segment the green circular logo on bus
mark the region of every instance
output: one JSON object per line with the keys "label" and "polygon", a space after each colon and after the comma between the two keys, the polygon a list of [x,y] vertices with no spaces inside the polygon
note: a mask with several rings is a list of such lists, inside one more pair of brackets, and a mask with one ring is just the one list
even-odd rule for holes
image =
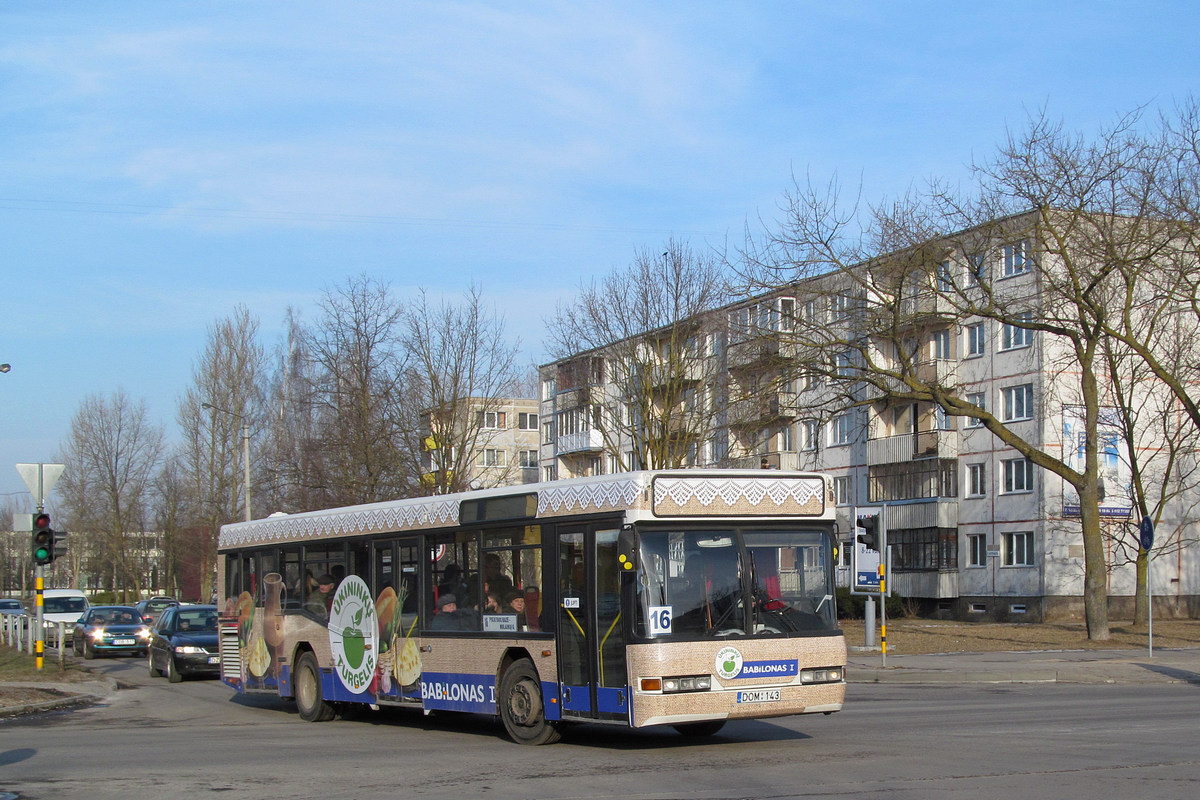
{"label": "green circular logo on bus", "polygon": [[718,651],[715,660],[715,669],[718,676],[724,679],[730,679],[736,677],[741,671],[743,664],[743,657],[739,650],[731,646],[727,646]]}
{"label": "green circular logo on bus", "polygon": [[377,612],[368,587],[362,579],[356,576],[347,576],[338,587],[331,604],[328,631],[335,670],[344,686],[354,693],[362,693],[368,688],[375,672],[378,649],[378,623]]}

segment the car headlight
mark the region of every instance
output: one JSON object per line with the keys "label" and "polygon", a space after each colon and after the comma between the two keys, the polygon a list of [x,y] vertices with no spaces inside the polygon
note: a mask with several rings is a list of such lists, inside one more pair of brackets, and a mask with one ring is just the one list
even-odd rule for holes
{"label": "car headlight", "polygon": [[192,645],[179,645],[174,648],[174,651],[179,654],[200,654],[206,652],[204,648]]}
{"label": "car headlight", "polygon": [[95,640],[102,640],[105,634],[104,629],[100,628],[95,628],[91,633],[91,637]]}
{"label": "car headlight", "polygon": [[142,639],[149,639],[151,635],[151,631],[147,628],[143,628],[138,631],[137,636]]}

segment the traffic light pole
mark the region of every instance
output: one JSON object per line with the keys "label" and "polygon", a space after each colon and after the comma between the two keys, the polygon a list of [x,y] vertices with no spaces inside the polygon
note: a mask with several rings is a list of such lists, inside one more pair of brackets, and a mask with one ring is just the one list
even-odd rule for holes
{"label": "traffic light pole", "polygon": [[[45,566],[39,563],[35,567],[35,599],[36,615],[35,664],[38,671],[42,671],[44,664],[44,640],[45,636],[44,617],[44,592]],[[39,496],[39,502],[37,512],[39,518],[44,512],[44,507]]]}
{"label": "traffic light pole", "polygon": [[44,577],[45,567],[38,564],[35,569],[35,591],[36,619],[35,662],[37,670],[42,670],[44,663],[44,639],[45,635],[44,622]]}

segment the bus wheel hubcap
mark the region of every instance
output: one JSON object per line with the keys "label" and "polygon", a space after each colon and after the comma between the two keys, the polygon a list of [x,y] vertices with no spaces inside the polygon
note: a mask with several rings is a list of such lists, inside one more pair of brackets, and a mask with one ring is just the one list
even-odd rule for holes
{"label": "bus wheel hubcap", "polygon": [[509,703],[510,711],[514,721],[522,725],[530,725],[537,721],[541,714],[541,703],[539,693],[535,691],[526,680],[515,684]]}

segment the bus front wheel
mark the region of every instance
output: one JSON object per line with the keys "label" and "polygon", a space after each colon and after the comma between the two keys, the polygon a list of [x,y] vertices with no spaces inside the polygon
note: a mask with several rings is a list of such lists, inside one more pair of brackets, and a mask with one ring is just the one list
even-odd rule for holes
{"label": "bus front wheel", "polygon": [[501,717],[507,732],[513,740],[520,744],[537,745],[553,743],[561,739],[561,733],[554,723],[545,718],[545,708],[537,672],[530,660],[522,659],[512,664],[501,677],[499,699]]}
{"label": "bus front wheel", "polygon": [[711,736],[720,731],[725,726],[725,720],[714,720],[708,721],[677,724],[673,726],[677,732],[683,736],[697,738]]}
{"label": "bus front wheel", "polygon": [[318,722],[331,720],[335,715],[335,708],[324,700],[321,686],[320,673],[315,656],[310,652],[304,652],[296,662],[294,691],[299,716],[305,721]]}

